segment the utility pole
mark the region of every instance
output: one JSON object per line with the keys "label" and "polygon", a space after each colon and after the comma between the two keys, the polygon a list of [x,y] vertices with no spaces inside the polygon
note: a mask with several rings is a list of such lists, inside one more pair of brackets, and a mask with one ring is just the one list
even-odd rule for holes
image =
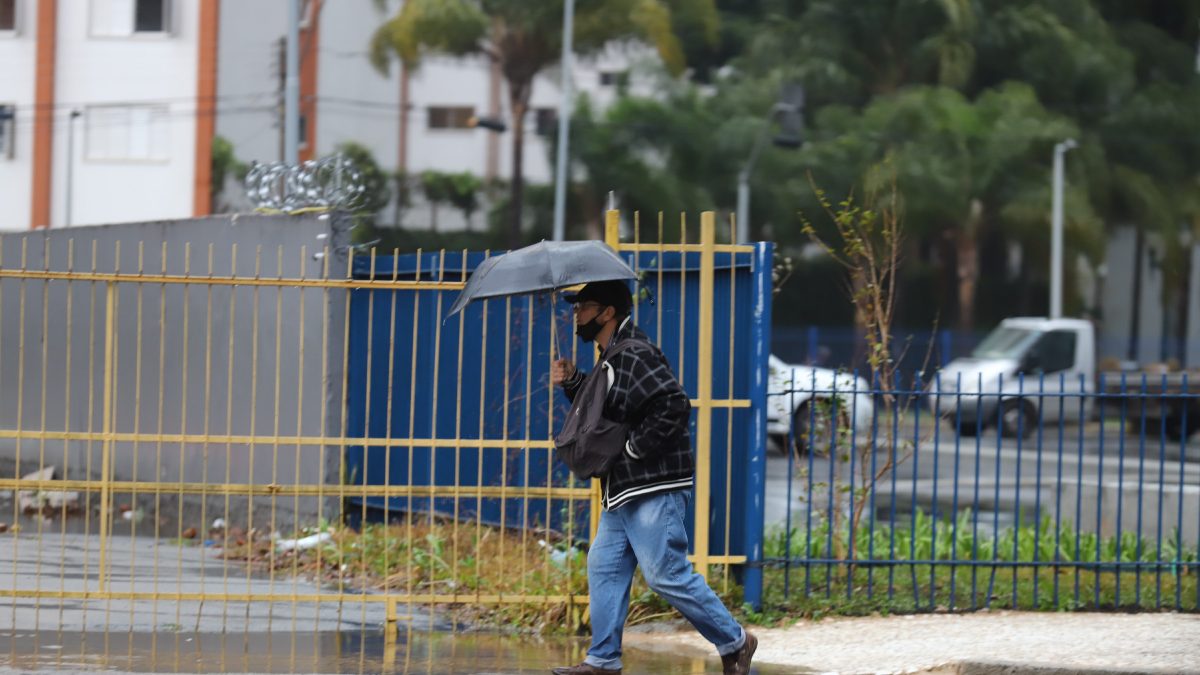
{"label": "utility pole", "polygon": [[288,28],[286,44],[285,115],[284,132],[285,136],[283,161],[292,164],[299,164],[299,91],[300,87],[299,66],[299,28],[301,13],[301,0],[289,0],[288,13]]}
{"label": "utility pole", "polygon": [[1053,195],[1052,214],[1050,314],[1051,319],[1062,318],[1063,254],[1063,206],[1064,156],[1066,152],[1076,147],[1076,142],[1072,139],[1067,139],[1054,146],[1052,186]]}
{"label": "utility pole", "polygon": [[557,156],[555,171],[555,194],[553,232],[553,241],[563,241],[565,236],[565,211],[570,115],[572,106],[573,34],[574,0],[565,0],[561,63],[561,86],[562,92],[559,107]]}
{"label": "utility pole", "polygon": [[276,42],[276,58],[274,63],[277,91],[276,120],[275,124],[278,134],[278,161],[285,161],[285,100],[286,78],[286,37],[282,36]]}

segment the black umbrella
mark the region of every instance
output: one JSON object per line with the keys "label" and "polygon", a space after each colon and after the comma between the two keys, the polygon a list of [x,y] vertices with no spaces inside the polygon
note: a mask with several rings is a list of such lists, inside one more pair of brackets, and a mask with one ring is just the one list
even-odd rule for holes
{"label": "black umbrella", "polygon": [[609,246],[599,241],[578,241],[542,242],[487,259],[474,270],[446,318],[451,317],[473,300],[552,291],[571,286],[597,281],[636,279],[636,274]]}

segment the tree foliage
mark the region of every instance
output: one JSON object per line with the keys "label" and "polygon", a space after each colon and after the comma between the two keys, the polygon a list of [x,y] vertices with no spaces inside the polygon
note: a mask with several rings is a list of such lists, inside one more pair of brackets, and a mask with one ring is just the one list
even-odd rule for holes
{"label": "tree foliage", "polygon": [[[409,67],[417,67],[425,54],[434,53],[455,56],[483,55],[498,67],[508,86],[512,165],[510,191],[509,244],[516,247],[522,240],[522,228],[524,124],[536,75],[559,61],[562,45],[563,3],[525,0],[406,0],[395,14],[378,28],[370,40],[369,58],[379,71],[386,72],[393,54]],[[677,31],[712,42],[717,38],[717,12],[712,0],[579,0],[574,17],[574,52],[586,57],[619,40],[641,40],[654,46],[668,72],[680,74],[685,65],[683,48]],[[387,3],[381,0],[377,4],[386,9]]]}
{"label": "tree foliage", "polygon": [[[1200,239],[1200,175],[1200,63],[1200,2],[1081,0],[758,0],[748,3],[718,2],[723,35],[731,35],[738,49],[730,54],[708,53],[707,83],[660,85],[653,99],[622,99],[602,113],[583,105],[576,113],[574,153],[577,198],[590,204],[615,189],[622,205],[666,211],[712,207],[732,211],[736,201],[736,178],[784,85],[802,82],[806,92],[804,146],[798,150],[769,148],[751,172],[751,226],[754,237],[774,239],[785,251],[800,252],[806,243],[798,214],[822,210],[809,180],[833,197],[877,194],[894,178],[898,191],[897,209],[907,231],[900,286],[907,274],[936,279],[933,301],[918,304],[943,308],[942,319],[966,328],[992,324],[1004,311],[1045,312],[1051,202],[1050,175],[1054,144],[1071,137],[1080,145],[1067,156],[1066,237],[1068,261],[1081,256],[1096,269],[1104,263],[1107,239],[1114,228],[1134,226],[1141,237],[1154,236],[1164,244],[1165,301],[1179,296],[1187,270],[1179,242]],[[1067,299],[1068,312],[1090,312],[1076,297]],[[897,316],[912,316],[902,296]]]}

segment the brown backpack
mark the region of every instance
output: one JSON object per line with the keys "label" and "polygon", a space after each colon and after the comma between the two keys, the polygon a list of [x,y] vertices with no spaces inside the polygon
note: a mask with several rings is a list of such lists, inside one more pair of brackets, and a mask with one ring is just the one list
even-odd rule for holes
{"label": "brown backpack", "polygon": [[608,392],[608,385],[604,366],[613,356],[634,344],[635,340],[625,339],[615,344],[607,350],[603,361],[598,363],[577,390],[573,403],[560,432],[555,438],[556,454],[580,480],[585,480],[606,475],[623,451],[627,439],[628,424],[613,421],[604,416],[604,408]]}

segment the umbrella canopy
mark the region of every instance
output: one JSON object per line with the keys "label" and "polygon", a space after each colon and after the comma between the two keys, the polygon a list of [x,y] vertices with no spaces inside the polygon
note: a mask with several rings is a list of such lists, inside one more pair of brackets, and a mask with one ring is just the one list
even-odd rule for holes
{"label": "umbrella canopy", "polygon": [[599,241],[580,241],[542,242],[487,259],[474,270],[446,318],[453,316],[473,300],[549,291],[595,281],[636,279],[636,274],[609,246]]}

